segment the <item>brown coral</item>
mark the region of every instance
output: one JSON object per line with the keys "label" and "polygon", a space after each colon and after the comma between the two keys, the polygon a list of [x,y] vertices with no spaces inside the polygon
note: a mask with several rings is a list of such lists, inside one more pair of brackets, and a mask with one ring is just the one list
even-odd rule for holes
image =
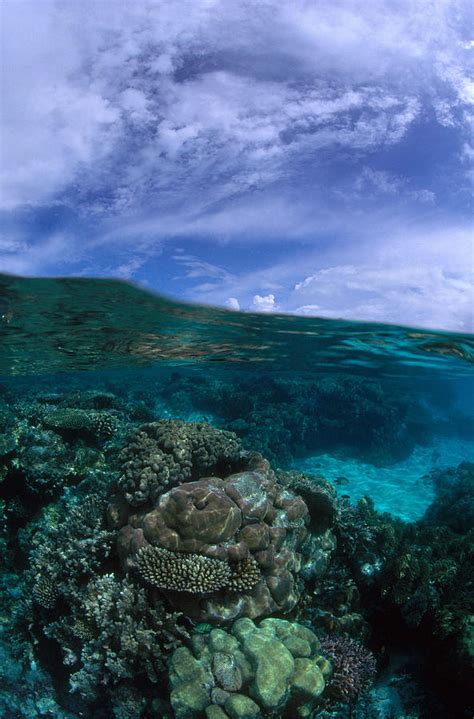
{"label": "brown coral", "polygon": [[[207,477],[178,484],[138,507],[122,482],[120,491],[112,495],[108,510],[110,524],[118,529],[118,551],[125,569],[134,569],[137,557],[141,563],[159,555],[140,551],[149,546],[171,564],[167,567],[159,563],[160,580],[154,583],[166,594],[173,605],[199,621],[229,621],[241,616],[260,617],[276,612],[289,612],[295,605],[301,595],[298,577],[301,561],[298,549],[307,535],[308,510],[303,499],[278,483],[268,463],[258,454],[249,455],[244,471]],[[177,565],[176,555],[181,555],[185,565],[190,555],[222,561],[231,573],[219,586],[206,583],[204,595],[197,601],[189,592],[204,594],[194,589],[189,581],[190,575],[179,585],[169,578],[170,567],[175,572]],[[213,430],[212,434],[202,436],[214,439],[219,430]]]}
{"label": "brown coral", "polygon": [[217,474],[238,469],[245,456],[239,440],[234,433],[218,430],[205,423],[188,423],[178,420],[163,420],[143,425],[134,433],[121,453],[122,475],[119,481],[119,486],[130,505],[138,506],[149,501],[155,503],[162,492],[178,484],[189,481],[204,475]]}
{"label": "brown coral", "polygon": [[173,553],[165,549],[148,545],[140,549],[136,556],[136,564],[139,574],[152,585],[161,589],[200,594],[215,592],[226,586],[229,582],[231,575],[230,567],[226,562],[201,555]]}
{"label": "brown coral", "polygon": [[41,606],[46,609],[52,609],[56,603],[59,596],[59,592],[57,586],[51,577],[44,575],[38,575],[33,586],[32,593],[34,600]]}
{"label": "brown coral", "polygon": [[261,574],[258,563],[252,556],[235,564],[232,568],[232,572],[229,578],[227,585],[227,590],[241,593],[251,591],[261,579]]}

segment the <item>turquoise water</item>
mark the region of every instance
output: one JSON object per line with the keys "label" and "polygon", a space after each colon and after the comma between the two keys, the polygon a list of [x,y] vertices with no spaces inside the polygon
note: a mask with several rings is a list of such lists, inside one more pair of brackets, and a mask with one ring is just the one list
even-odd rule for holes
{"label": "turquoise water", "polygon": [[472,555],[474,547],[474,342],[472,336],[377,324],[277,315],[253,315],[173,302],[121,282],[80,279],[22,279],[0,275],[0,493],[2,557],[2,623],[0,651],[0,715],[7,717],[258,717],[472,717],[469,692],[474,648]]}

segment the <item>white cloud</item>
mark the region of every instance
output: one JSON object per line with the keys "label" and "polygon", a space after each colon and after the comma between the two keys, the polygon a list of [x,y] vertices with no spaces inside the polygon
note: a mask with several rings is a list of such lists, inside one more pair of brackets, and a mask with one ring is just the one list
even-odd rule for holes
{"label": "white cloud", "polygon": [[272,312],[278,309],[278,307],[275,302],[275,298],[274,294],[270,294],[263,296],[256,294],[253,298],[252,309],[259,312],[266,312],[264,313]]}
{"label": "white cloud", "polygon": [[240,310],[240,304],[237,298],[233,297],[229,297],[225,302],[225,306],[229,308],[230,309],[238,311]]}
{"label": "white cloud", "polygon": [[[339,153],[344,147],[364,151],[379,145],[399,142],[421,112],[430,88],[442,122],[457,108],[472,100],[465,67],[466,46],[459,41],[457,24],[465,5],[455,0],[440,4],[434,1],[364,4],[350,0],[312,4],[299,0],[288,5],[269,0],[259,4],[229,0],[131,3],[111,5],[83,0],[77,3],[26,1],[19,4],[6,0],[3,11],[5,80],[3,93],[4,179],[3,207],[51,202],[65,190],[75,190],[76,199],[94,199],[96,210],[129,211],[136,203],[154,204],[161,212],[193,194],[202,214],[208,205],[286,178],[295,159],[330,148]],[[451,91],[451,97],[440,97],[440,81]]]}
{"label": "white cloud", "polygon": [[[265,267],[256,267],[250,271],[230,274],[224,279],[198,285],[190,288],[191,295],[199,301],[227,306],[230,293],[239,299],[240,307],[254,311],[277,311],[301,314],[385,322],[458,331],[474,331],[474,252],[470,228],[452,225],[444,227],[417,225],[405,218],[401,220],[402,232],[398,226],[399,216],[393,221],[379,217],[365,220],[366,224],[360,228],[366,239],[356,244],[336,244],[318,249],[309,245]],[[277,292],[279,300],[277,305],[275,298]]]}
{"label": "white cloud", "polygon": [[52,269],[57,274],[67,273],[70,268],[74,266],[78,259],[79,253],[74,247],[70,236],[62,233],[54,233],[38,242],[32,242],[24,238],[9,238],[7,242],[0,240],[0,272],[31,276],[50,273]]}
{"label": "white cloud", "polygon": [[469,12],[468,0],[429,0],[365,3],[354,0],[236,2],[232,0],[142,0],[138,3],[50,0],[4,0],[2,7],[2,154],[3,188],[0,205],[8,211],[31,206],[65,206],[98,222],[93,236],[63,232],[50,237],[8,237],[0,247],[0,268],[21,273],[48,272],[80,259],[96,270],[133,277],[170,239],[181,238],[263,246],[286,243],[286,257],[268,255],[251,271],[235,272],[189,252],[176,253],[175,260],[195,297],[210,302],[238,302],[242,307],[270,311],[281,309],[364,317],[455,328],[468,325],[469,306],[466,302],[469,250],[449,210],[439,213],[444,193],[420,179],[385,169],[379,157],[393,155],[393,148],[420,124],[435,118],[458,146],[448,159],[450,187],[459,187],[470,155],[468,137],[472,89],[467,71]]}
{"label": "white cloud", "polygon": [[295,313],[307,314],[315,313],[322,316],[391,322],[415,326],[467,331],[474,330],[474,262],[472,240],[469,231],[453,228],[449,230],[428,232],[418,235],[415,231],[406,236],[394,235],[389,243],[372,245],[370,254],[365,247],[356,264],[333,264],[320,269],[295,284],[294,291]]}
{"label": "white cloud", "polygon": [[424,203],[430,204],[435,202],[436,196],[434,192],[425,188],[412,189],[410,181],[406,178],[384,170],[375,170],[367,166],[364,166],[355,181],[354,186],[350,188],[349,197],[353,196],[355,189],[355,196],[369,198],[384,195],[405,200],[409,199]]}
{"label": "white cloud", "polygon": [[185,271],[184,276],[188,279],[196,279],[205,278],[222,281],[227,281],[231,279],[232,275],[223,268],[211,263],[204,261],[193,255],[187,254],[183,252],[180,252],[172,257]]}

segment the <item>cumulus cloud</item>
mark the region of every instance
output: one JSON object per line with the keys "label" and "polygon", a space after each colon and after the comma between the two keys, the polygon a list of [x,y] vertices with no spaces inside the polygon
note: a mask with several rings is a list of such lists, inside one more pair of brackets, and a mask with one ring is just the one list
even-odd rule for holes
{"label": "cumulus cloud", "polygon": [[237,298],[233,297],[230,297],[226,300],[225,305],[226,307],[233,310],[238,311],[241,309],[240,304]]}
{"label": "cumulus cloud", "polygon": [[263,296],[257,294],[253,297],[252,308],[254,311],[263,312],[272,312],[278,309],[278,306],[276,305],[275,298],[274,294],[270,294]]}

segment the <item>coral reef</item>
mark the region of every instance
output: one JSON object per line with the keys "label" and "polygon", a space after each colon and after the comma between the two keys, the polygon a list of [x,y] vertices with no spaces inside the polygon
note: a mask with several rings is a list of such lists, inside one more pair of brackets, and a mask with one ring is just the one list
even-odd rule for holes
{"label": "coral reef", "polygon": [[325,688],[325,679],[331,672],[331,664],[320,655],[318,639],[312,631],[296,623],[274,618],[263,620],[257,625],[247,617],[236,621],[228,630],[214,629],[208,634],[194,633],[191,638],[191,648],[183,647],[176,649],[170,660],[171,702],[177,719],[205,716],[209,718],[251,719],[266,716],[276,716],[284,718],[309,717],[318,705]]}
{"label": "coral reef", "polygon": [[242,439],[245,446],[259,451],[271,461],[287,466],[294,457],[322,448],[326,450],[351,448],[367,460],[379,464],[389,463],[411,453],[416,439],[423,442],[427,437],[429,424],[426,409],[420,404],[415,402],[409,392],[403,394],[386,382],[346,376],[325,376],[314,380],[298,381],[266,375],[242,381],[223,381],[201,377],[198,381],[175,372],[161,392],[163,397],[177,409],[189,413],[191,408],[211,411],[224,419],[226,428],[235,431]]}
{"label": "coral reef", "polygon": [[311,530],[317,533],[323,532],[334,525],[338,510],[337,494],[334,486],[323,477],[311,475],[311,476],[295,470],[287,471],[278,470],[277,475],[279,481],[304,499],[309,511],[310,523]]}
{"label": "coral reef", "polygon": [[436,498],[427,511],[424,520],[428,523],[434,525],[445,525],[457,533],[464,534],[474,527],[474,463],[463,462],[458,467],[434,472],[431,478],[434,484],[437,494]]}
{"label": "coral reef", "polygon": [[[150,373],[97,377],[87,390],[85,378],[23,381],[13,389],[0,385],[0,547],[4,564],[0,578],[0,714],[7,719],[36,719],[44,715],[65,719],[238,718],[265,717],[331,719],[438,719],[471,717],[474,617],[472,508],[474,468],[469,462],[422,477],[435,487],[436,498],[421,522],[407,524],[377,512],[369,497],[353,504],[323,477],[272,467],[259,451],[264,450],[272,460],[284,463],[307,451],[351,452],[377,463],[389,462],[409,451],[413,441],[427,438],[419,428],[421,409],[403,393],[392,393],[389,384],[336,376],[300,381],[282,375],[163,375]],[[164,397],[201,421],[204,412],[216,412],[220,430],[206,423],[171,419]],[[374,654],[382,673],[369,689],[375,671]]]}
{"label": "coral reef", "polygon": [[241,466],[244,454],[240,443],[234,434],[217,430],[205,423],[187,423],[177,420],[165,420],[142,425],[133,435],[121,453],[122,475],[119,481],[119,486],[128,502],[135,507],[148,501],[155,503],[161,493],[178,484],[203,476],[228,472]]}
{"label": "coral reef", "polygon": [[[298,549],[307,536],[308,511],[303,499],[279,484],[268,463],[259,455],[247,456],[247,470],[220,477],[216,476],[185,482],[157,495],[154,502],[140,506],[138,512],[133,505],[136,500],[119,480],[118,490],[111,498],[108,511],[109,525],[118,531],[118,551],[125,568],[137,570],[149,580],[152,560],[154,562],[154,584],[161,587],[169,600],[174,606],[199,621],[229,621],[241,616],[258,617],[277,612],[287,612],[295,606],[301,591],[297,577],[301,562]],[[197,429],[204,445],[201,449],[201,456],[210,456],[205,444],[211,441],[211,448],[222,445],[229,439],[226,433],[205,432],[199,424]],[[204,574],[207,578],[204,590],[202,583]],[[212,595],[196,597],[206,591]],[[180,587],[180,592],[166,591]],[[131,507],[127,501],[128,496],[133,501]],[[239,452],[238,462],[243,463]],[[174,554],[163,553],[163,549]],[[187,462],[186,454],[182,461]],[[202,559],[191,556],[200,555]]]}
{"label": "coral reef", "polygon": [[155,685],[165,667],[164,660],[166,653],[172,651],[187,634],[179,625],[179,614],[167,612],[162,604],[151,605],[144,590],[131,583],[127,579],[117,580],[111,573],[92,580],[78,596],[72,608],[72,616],[64,617],[44,628],[46,635],[58,639],[65,654],[64,661],[73,671],[69,680],[71,691],[77,691],[84,699],[93,700],[99,696],[104,686],[110,686],[113,697],[117,686],[123,689],[128,686],[124,680],[136,680],[142,675]]}
{"label": "coral reef", "polygon": [[166,671],[165,658],[187,635],[179,613],[170,611],[156,597],[150,598],[145,588],[115,574],[112,553],[114,534],[105,527],[105,499],[99,495],[86,495],[76,504],[65,504],[46,513],[28,535],[24,532],[21,537],[22,544],[34,547],[30,552],[30,566],[25,575],[25,585],[31,596],[21,613],[36,644],[40,646],[49,641],[61,651],[64,677],[68,681],[70,690],[90,707],[101,696],[101,702],[108,702],[116,716],[125,715],[125,709],[117,697],[123,695],[125,704],[146,705],[146,699],[139,694],[135,703],[129,698],[136,692],[135,682],[141,677],[152,686],[161,680]]}
{"label": "coral reef", "polygon": [[332,671],[328,685],[328,692],[335,698],[341,700],[352,699],[369,687],[376,675],[376,664],[374,655],[358,642],[347,637],[337,635],[324,638],[321,642],[320,651],[331,662]]}

